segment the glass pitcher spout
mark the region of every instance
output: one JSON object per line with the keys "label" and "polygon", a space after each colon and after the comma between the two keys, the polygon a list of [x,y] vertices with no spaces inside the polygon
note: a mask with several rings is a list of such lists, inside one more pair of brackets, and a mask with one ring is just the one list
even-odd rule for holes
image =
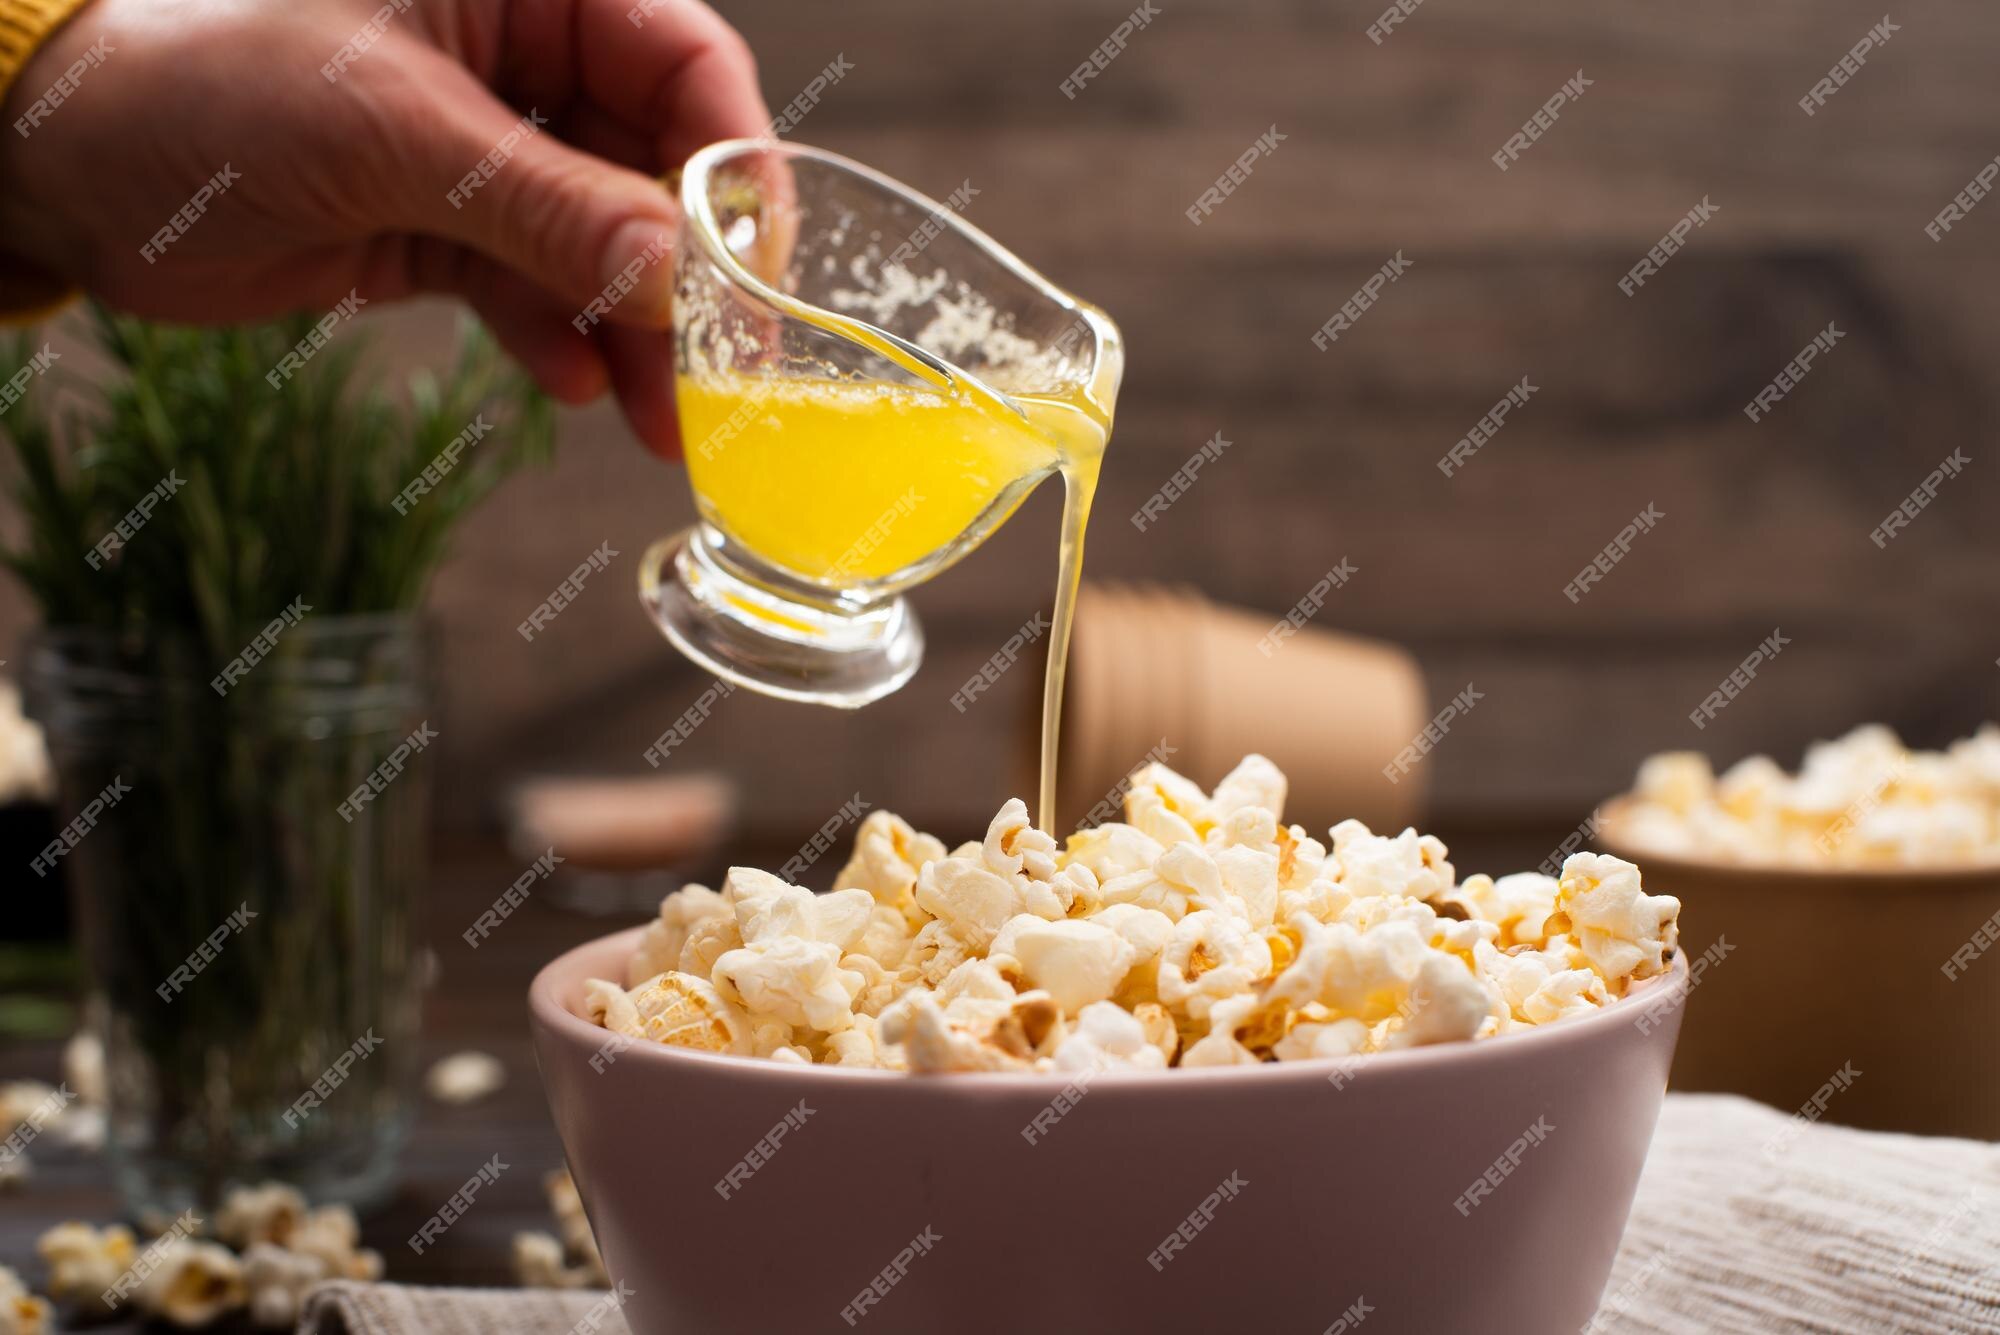
{"label": "glass pitcher spout", "polygon": [[836,154],[773,140],[734,140],[710,146],[691,158],[681,177],[682,227],[676,254],[676,397],[699,524],[647,554],[641,592],[664,633],[687,654],[730,680],[769,694],[843,705],[862,704],[902,685],[921,660],[922,635],[900,595],[978,547],[1046,476],[1103,452],[1124,365],[1119,331],[1102,312],[1058,289],[963,217],[978,192],[968,183],[940,202]]}

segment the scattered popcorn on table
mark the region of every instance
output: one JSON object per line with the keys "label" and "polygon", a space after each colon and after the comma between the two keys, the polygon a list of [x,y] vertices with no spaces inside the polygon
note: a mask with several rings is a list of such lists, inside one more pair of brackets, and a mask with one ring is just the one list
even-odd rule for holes
{"label": "scattered popcorn on table", "polygon": [[565,1168],[547,1173],[544,1179],[544,1189],[568,1254],[577,1257],[595,1287],[606,1287],[611,1282],[602,1260],[579,1193],[571,1175]]}
{"label": "scattered popcorn on table", "polygon": [[280,1182],[266,1182],[255,1187],[237,1187],[228,1191],[215,1217],[214,1230],[221,1242],[240,1249],[262,1241],[284,1246],[307,1215],[306,1197],[296,1188]]}
{"label": "scattered popcorn on table", "polygon": [[1865,725],[1839,739],[1809,746],[1797,775],[1789,775],[1765,755],[1748,756],[1717,777],[1704,754],[1677,751],[1651,757],[1641,765],[1632,791],[1608,815],[1606,828],[1623,844],[1664,855],[1742,863],[1829,867],[1949,866],[2000,863],[2000,726],[1989,724],[1942,752],[1912,752],[1884,725]]}
{"label": "scattered popcorn on table", "polygon": [[217,1243],[176,1236],[161,1240],[148,1249],[147,1263],[152,1266],[133,1291],[133,1302],[144,1313],[185,1329],[201,1328],[246,1305],[248,1296],[241,1260],[230,1249]]}
{"label": "scattered popcorn on table", "polygon": [[0,1335],[50,1335],[53,1329],[51,1303],[32,1294],[11,1269],[0,1265]]}
{"label": "scattered popcorn on table", "polygon": [[[1266,758],[1250,755],[1210,793],[1158,763],[1129,779],[1124,821],[1078,832],[1061,848],[1009,800],[980,840],[952,849],[882,810],[866,817],[833,893],[818,896],[757,870],[732,868],[720,891],[690,885],[668,896],[629,963],[624,983],[591,979],[585,991],[589,1018],[618,1033],[707,1051],[916,1072],[1139,1070],[1328,1058],[1486,1037],[1595,1012],[1666,967],[1677,945],[1678,900],[1643,893],[1638,867],[1614,858],[1578,853],[1556,878],[1535,874],[1457,879],[1443,843],[1409,829],[1390,837],[1344,820],[1322,842],[1281,819],[1287,780]],[[553,1283],[566,1274],[561,1247],[517,1239],[517,1262]],[[1693,792],[1684,775],[1666,775],[1677,793]],[[1991,770],[2000,793],[2000,736]]]}
{"label": "scattered popcorn on table", "polygon": [[242,1251],[242,1276],[252,1323],[262,1328],[288,1328],[296,1324],[303,1295],[313,1284],[330,1279],[374,1280],[380,1278],[384,1268],[380,1254],[359,1246],[359,1224],[350,1207],[338,1204],[309,1209],[302,1193],[288,1184],[268,1181],[257,1186],[232,1188],[225,1196],[213,1222],[218,1239]]}
{"label": "scattered popcorn on table", "polygon": [[108,1096],[104,1049],[101,1038],[88,1028],[75,1033],[65,1046],[63,1057],[64,1082],[85,1108],[101,1109],[106,1105]]}
{"label": "scattered popcorn on table", "polygon": [[596,1278],[586,1266],[570,1266],[566,1264],[564,1243],[547,1232],[519,1232],[513,1238],[512,1269],[515,1283],[526,1288],[577,1289],[599,1286],[604,1282]]}
{"label": "scattered popcorn on table", "polygon": [[471,1104],[496,1092],[506,1083],[506,1069],[499,1059],[485,1052],[468,1050],[455,1053],[442,1058],[431,1066],[425,1077],[425,1089],[434,1100],[451,1105]]}
{"label": "scattered popcorn on table", "polygon": [[47,1231],[38,1241],[36,1251],[48,1267],[47,1290],[59,1302],[79,1304],[89,1316],[109,1316],[106,1295],[138,1257],[138,1246],[130,1230],[118,1225],[99,1229],[80,1222],[67,1222]]}
{"label": "scattered popcorn on table", "polygon": [[261,1329],[290,1329],[297,1324],[305,1295],[313,1286],[330,1277],[323,1263],[315,1257],[297,1254],[269,1242],[259,1242],[251,1245],[243,1254],[243,1274],[248,1296],[248,1312],[252,1324]]}
{"label": "scattered popcorn on table", "polygon": [[25,716],[20,689],[12,680],[0,677],[0,805],[20,801],[50,802],[54,800],[55,782],[41,727]]}
{"label": "scattered popcorn on table", "polygon": [[359,1246],[359,1224],[351,1208],[345,1205],[328,1205],[311,1210],[287,1238],[278,1244],[296,1255],[309,1257],[319,1262],[331,1278],[373,1281],[381,1277],[384,1265],[378,1252]]}

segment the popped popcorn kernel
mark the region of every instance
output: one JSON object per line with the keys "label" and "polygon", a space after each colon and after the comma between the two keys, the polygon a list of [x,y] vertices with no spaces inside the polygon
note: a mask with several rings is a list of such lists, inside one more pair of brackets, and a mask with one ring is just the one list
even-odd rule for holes
{"label": "popped popcorn kernel", "polygon": [[1054,1067],[1060,1071],[1095,1071],[1119,1067],[1141,1070],[1166,1068],[1169,1058],[1149,1035],[1146,1025],[1138,1015],[1106,1000],[1087,1005],[1078,1013],[1077,1022],[1054,1052]]}
{"label": "popped popcorn kernel", "polygon": [[148,1249],[153,1268],[141,1279],[133,1293],[133,1302],[145,1314],[184,1328],[201,1328],[247,1305],[248,1293],[241,1261],[230,1249],[217,1243],[174,1236],[155,1243]]}
{"label": "popped popcorn kernel", "polygon": [[[889,812],[876,810],[866,815],[857,832],[853,855],[834,881],[834,890],[857,888],[868,891],[878,903],[915,917],[913,889],[924,866],[945,856],[945,845],[931,836],[918,833],[903,820]],[[922,923],[911,920],[912,931]]]}
{"label": "popped popcorn kernel", "polygon": [[1642,764],[1633,790],[1608,811],[1607,826],[1624,846],[1669,855],[1750,864],[1814,867],[1943,867],[2000,864],[2000,727],[1990,723],[1941,752],[1911,751],[1888,727],[1860,726],[1841,738],[1808,746],[1796,774],[1789,774],[1768,756],[1754,755],[1738,761],[1711,783],[1707,758],[1685,752],[1652,757]]}
{"label": "popped popcorn kernel", "polygon": [[579,1289],[592,1285],[597,1281],[586,1266],[572,1267],[566,1264],[564,1243],[545,1231],[517,1232],[512,1239],[511,1268],[516,1285],[524,1288]]}
{"label": "popped popcorn kernel", "polygon": [[253,1187],[236,1187],[227,1192],[216,1215],[214,1227],[218,1240],[240,1249],[260,1241],[285,1245],[307,1215],[306,1197],[296,1188],[282,1182],[268,1181]]}
{"label": "popped popcorn kernel", "polygon": [[[948,847],[883,810],[869,813],[833,892],[819,896],[752,868],[732,868],[719,893],[692,886],[667,898],[630,961],[633,974],[673,959],[628,989],[597,979],[585,984],[584,1012],[606,1029],[663,1043],[774,1060],[913,1072],[1122,1072],[1335,1059],[1439,1043],[1471,1041],[1591,1014],[1666,968],[1677,946],[1678,901],[1644,893],[1633,864],[1586,853],[1570,857],[1561,875],[1457,876],[1444,843],[1412,829],[1385,836],[1352,819],[1333,825],[1324,844],[1282,819],[1286,779],[1266,758],[1249,756],[1211,794],[1160,764],[1146,765],[1128,781],[1124,819],[1055,840],[1032,824],[1022,801],[1006,802],[980,838]],[[1771,782],[1756,766],[1721,781],[1678,761],[1649,773],[1651,789],[1685,805],[1711,789],[1738,798]],[[548,1285],[572,1283],[562,1247],[526,1234],[515,1243],[521,1267]],[[1972,758],[2000,794],[2000,730]]]}
{"label": "popped popcorn kernel", "polygon": [[305,1295],[313,1286],[330,1277],[324,1263],[316,1257],[295,1253],[269,1242],[255,1242],[242,1255],[248,1311],[252,1324],[261,1329],[291,1329],[297,1322]]}
{"label": "popped popcorn kernel", "polygon": [[748,1028],[740,1012],[721,996],[717,988],[706,980],[677,972],[665,972],[627,993],[632,1009],[633,1026],[628,1036],[711,1052],[741,1052],[747,1050]]}
{"label": "popped popcorn kernel", "polygon": [[104,1314],[104,1296],[138,1257],[137,1242],[129,1229],[117,1225],[99,1229],[78,1221],[62,1223],[42,1234],[35,1250],[48,1267],[47,1290],[56,1301],[81,1303],[94,1314]]}
{"label": "popped popcorn kernel", "polygon": [[646,928],[626,971],[626,985],[631,988],[658,974],[678,968],[691,933],[707,920],[732,915],[732,906],[723,895],[703,885],[689,884],[667,895],[661,902],[657,916]]}
{"label": "popped popcorn kernel", "polygon": [[467,1050],[450,1054],[434,1063],[425,1074],[426,1093],[439,1102],[452,1105],[470,1104],[497,1092],[506,1082],[506,1067],[497,1057],[481,1051]]}
{"label": "popped popcorn kernel", "polygon": [[1066,1013],[1075,1015],[1088,1006],[1108,1000],[1137,956],[1136,950],[1115,930],[1087,920],[1042,921],[1024,916],[1021,929],[1011,940],[1011,953],[1020,961],[1026,981],[1045,990]]}
{"label": "popped popcorn kernel", "polygon": [[0,1265],[0,1335],[49,1335],[53,1328],[53,1307],[47,1300],[31,1293],[13,1270]]}
{"label": "popped popcorn kernel", "polygon": [[1676,943],[1679,901],[1669,896],[1647,896],[1642,890],[1640,872],[1634,864],[1608,855],[1577,853],[1565,860],[1555,908],[1547,923],[1552,931],[1574,934],[1591,967],[1609,981],[1645,978],[1661,972],[1666,955]]}

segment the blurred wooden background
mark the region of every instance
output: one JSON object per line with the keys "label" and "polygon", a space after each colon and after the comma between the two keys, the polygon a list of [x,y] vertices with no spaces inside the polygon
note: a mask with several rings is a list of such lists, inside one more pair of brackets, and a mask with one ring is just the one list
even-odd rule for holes
{"label": "blurred wooden background", "polygon": [[[1429,0],[1377,47],[1374,0],[1172,0],[1073,101],[1057,87],[1131,9],[1123,0],[1022,0],[1001,7],[772,0],[721,5],[758,50],[767,100],[779,108],[838,53],[854,65],[792,135],[855,156],[940,197],[968,179],[980,192],[967,216],[1121,321],[1132,355],[1087,567],[1093,577],[1181,582],[1276,617],[1343,555],[1361,570],[1318,623],[1400,642],[1418,654],[1440,702],[1471,681],[1487,696],[1425,762],[1442,833],[1511,830],[1544,849],[1655,749],[1700,745],[1724,761],[1760,748],[1791,762],[1804,742],[1876,718],[1935,745],[2000,712],[1994,365],[2000,358],[2000,202],[1986,202],[1936,244],[1922,229],[2000,148],[2000,9],[1979,0],[1943,0],[1890,17],[1902,26],[1812,118],[1796,102],[1883,14],[1854,3],[1623,5],[1527,0],[1499,8]],[[546,770],[644,772],[641,754],[707,682],[660,641],[633,597],[638,553],[691,516],[683,477],[635,447],[608,406],[566,416],[559,465],[515,481],[471,524],[432,598],[444,645],[441,809],[455,823],[489,821],[509,777]],[[962,716],[948,698],[1011,631],[1052,598],[1057,497],[1047,487],[984,549],[918,596],[931,656],[905,692],[853,716],[736,694],[673,759],[737,776],[751,827],[786,847],[856,791],[955,838],[974,833],[1008,792],[1037,671],[1022,665]],[[1686,714],[1775,627],[1794,643],[1705,733]],[[1440,475],[1437,458],[1522,376],[1540,391],[1455,478]],[[620,555],[544,635],[527,644],[513,627],[604,540]],[[1234,445],[1157,524],[1139,533],[1127,517],[1216,431]],[[1868,533],[1955,447],[1973,462],[1886,551]],[[1740,410],[1830,320],[1848,335],[1763,422]],[[1579,606],[1561,589],[1649,501],[1666,517]],[[1720,210],[1635,297],[1615,284],[1668,227],[1705,197]],[[1396,251],[1414,266],[1326,353],[1309,336]],[[1489,158],[1579,68],[1593,83],[1504,175]],[[1198,229],[1182,212],[1273,124],[1286,138]],[[451,316],[437,307],[378,318],[404,357],[439,356]],[[0,657],[28,615],[12,587],[0,595]]]}

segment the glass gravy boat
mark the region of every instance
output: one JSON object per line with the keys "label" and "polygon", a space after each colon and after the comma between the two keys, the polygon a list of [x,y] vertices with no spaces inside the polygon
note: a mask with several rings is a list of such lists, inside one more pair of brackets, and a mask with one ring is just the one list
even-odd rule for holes
{"label": "glass gravy boat", "polygon": [[970,185],[940,204],[858,163],[822,150],[768,140],[732,140],[705,147],[683,169],[676,267],[676,390],[687,470],[701,522],[650,547],[641,564],[641,598],[663,632],[688,657],[733,683],[782,698],[855,708],[899,688],[921,663],[923,633],[902,595],[974,549],[1051,473],[1066,475],[1076,554],[1124,363],[1119,331],[1102,312],[1058,289],[960,216]]}

